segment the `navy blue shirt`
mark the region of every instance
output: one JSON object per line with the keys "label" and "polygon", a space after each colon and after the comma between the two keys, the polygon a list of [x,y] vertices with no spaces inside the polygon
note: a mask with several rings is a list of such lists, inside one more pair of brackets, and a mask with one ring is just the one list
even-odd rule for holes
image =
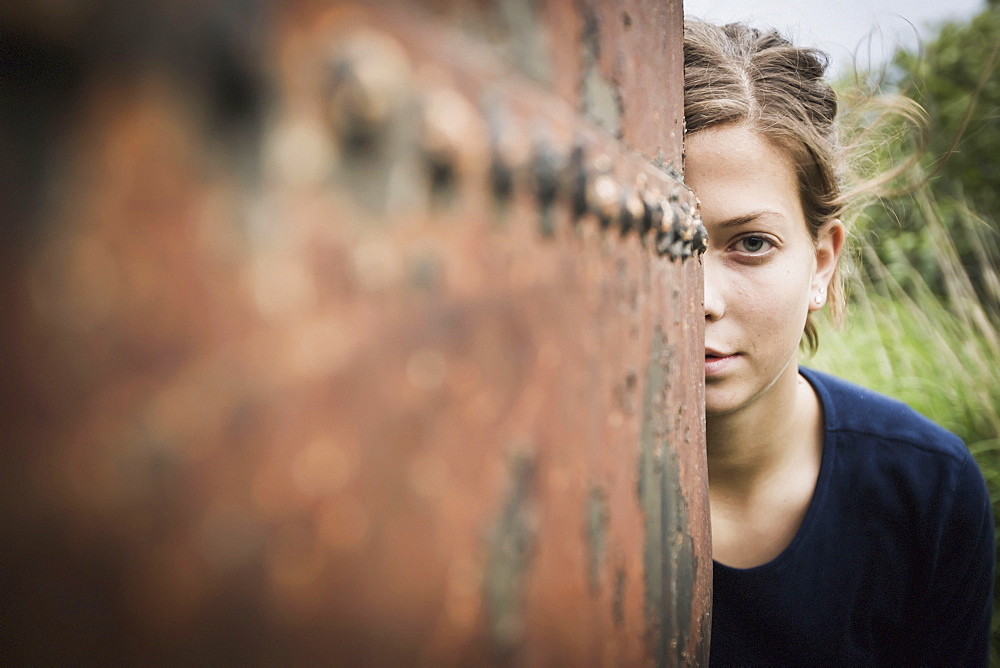
{"label": "navy blue shirt", "polygon": [[995,547],[991,506],[982,475],[961,440],[901,403],[825,374],[803,368],[801,373],[815,389],[822,406],[825,432],[821,465],[816,488],[802,524],[790,544],[772,561],[746,570],[715,563],[711,664],[721,666],[987,665]]}

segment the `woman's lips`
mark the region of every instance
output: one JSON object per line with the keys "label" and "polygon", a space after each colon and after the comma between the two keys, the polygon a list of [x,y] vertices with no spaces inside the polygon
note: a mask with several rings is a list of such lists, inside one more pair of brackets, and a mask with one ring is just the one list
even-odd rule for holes
{"label": "woman's lips", "polygon": [[739,357],[739,353],[729,353],[721,352],[711,349],[706,349],[705,354],[705,374],[706,378],[723,374],[730,369],[732,365],[736,363]]}

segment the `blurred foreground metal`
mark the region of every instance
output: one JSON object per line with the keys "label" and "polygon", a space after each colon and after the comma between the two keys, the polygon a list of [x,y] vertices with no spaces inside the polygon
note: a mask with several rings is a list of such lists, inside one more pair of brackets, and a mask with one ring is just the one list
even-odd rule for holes
{"label": "blurred foreground metal", "polygon": [[707,661],[711,568],[702,426],[700,228],[693,197],[679,181],[681,134],[681,2],[420,3],[129,3],[106,0],[0,10],[5,44],[0,202],[9,214],[1,232],[3,461],[0,471],[3,662],[308,663],[695,664]]}

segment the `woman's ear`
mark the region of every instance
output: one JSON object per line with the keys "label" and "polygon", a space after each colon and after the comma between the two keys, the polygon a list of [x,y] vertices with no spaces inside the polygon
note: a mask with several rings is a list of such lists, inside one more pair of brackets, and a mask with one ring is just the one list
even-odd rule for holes
{"label": "woman's ear", "polygon": [[815,247],[816,270],[814,274],[812,288],[813,294],[820,295],[819,301],[813,301],[817,308],[821,307],[825,301],[828,286],[834,275],[844,244],[846,236],[846,230],[841,220],[837,219],[831,219],[820,229]]}

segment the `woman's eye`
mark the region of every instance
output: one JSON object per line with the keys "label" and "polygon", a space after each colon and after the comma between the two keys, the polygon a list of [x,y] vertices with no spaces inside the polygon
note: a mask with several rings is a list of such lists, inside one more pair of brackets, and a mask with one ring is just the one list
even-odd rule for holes
{"label": "woman's eye", "polygon": [[738,250],[749,253],[759,253],[766,250],[772,245],[770,241],[763,237],[759,236],[748,236],[738,241],[736,245]]}

